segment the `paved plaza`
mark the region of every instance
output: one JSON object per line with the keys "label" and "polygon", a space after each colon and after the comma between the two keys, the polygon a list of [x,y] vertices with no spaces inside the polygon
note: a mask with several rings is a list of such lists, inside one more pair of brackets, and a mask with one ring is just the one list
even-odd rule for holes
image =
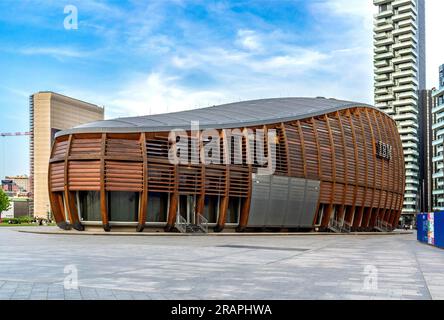
{"label": "paved plaza", "polygon": [[444,299],[444,251],[417,242],[414,235],[356,235],[252,236],[114,236],[36,234],[18,232],[18,228],[0,228],[0,299],[339,299]]}

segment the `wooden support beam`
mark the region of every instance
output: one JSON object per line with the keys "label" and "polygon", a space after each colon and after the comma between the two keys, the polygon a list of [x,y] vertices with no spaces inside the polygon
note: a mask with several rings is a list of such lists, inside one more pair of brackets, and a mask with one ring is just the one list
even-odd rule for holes
{"label": "wooden support beam", "polygon": [[[365,203],[367,198],[368,188],[368,177],[369,175],[368,164],[367,141],[363,122],[362,118],[362,114],[360,109],[357,110],[359,111],[355,114],[359,119],[360,129],[361,129],[360,133],[362,134],[364,154],[360,156],[362,157],[363,155],[364,159],[365,173],[365,178],[364,182],[365,186],[364,191],[363,201],[362,205],[358,211],[358,213],[357,217],[354,222],[353,227],[356,228],[362,228],[363,226],[363,220],[365,209]],[[359,165],[358,162],[357,165]]]}
{"label": "wooden support beam", "polygon": [[59,209],[60,207],[60,212],[63,216],[63,220],[60,225],[58,224],[59,227],[62,227],[62,229],[69,230],[71,229],[71,225],[66,222],[66,217],[64,201],[62,192],[59,192],[55,194],[56,201],[57,203],[56,205]]}
{"label": "wooden support beam", "polygon": [[224,193],[221,199],[219,210],[219,215],[217,225],[214,229],[215,232],[222,232],[225,226],[228,207],[229,201],[230,179],[230,163],[231,157],[228,146],[228,137],[225,129],[222,129],[220,133],[222,139],[223,147],[224,158],[225,168],[225,173],[226,183]]}
{"label": "wooden support beam", "polygon": [[[322,187],[322,183],[323,179],[322,170],[321,156],[320,143],[319,139],[317,126],[316,121],[317,121],[313,116],[310,120],[312,124],[314,138],[317,150],[318,172],[319,179],[321,182],[321,189]],[[332,205],[330,204],[327,209],[324,213],[322,219],[321,223],[321,227],[328,227],[329,222],[331,217],[332,210]],[[315,221],[317,221],[319,213],[319,211],[321,203],[321,198],[319,197],[316,208]]]}
{"label": "wooden support beam", "polygon": [[[373,219],[372,217],[371,226],[373,227],[377,224],[377,220],[378,220],[382,212],[381,208],[382,202],[381,204],[382,196],[382,189],[384,174],[384,161],[380,161],[381,165],[381,171],[379,176],[380,182],[378,186],[380,193],[379,199],[377,199],[378,203],[376,214],[376,215]],[[374,119],[376,125],[378,136],[378,140],[382,140],[382,137],[376,111],[372,109],[371,113]],[[377,165],[379,161],[375,161],[375,165]]]}
{"label": "wooden support beam", "polygon": [[[371,136],[372,138],[370,142],[372,144],[373,164],[373,182],[371,204],[372,209],[374,204],[375,198],[376,187],[377,167],[376,144],[376,139],[369,113],[368,108],[365,108],[364,110],[367,121],[369,125],[370,129]],[[369,210],[370,214],[365,222],[364,227],[369,228],[370,223],[372,218],[373,210]]]}
{"label": "wooden support beam", "polygon": [[351,132],[352,132],[352,138],[355,154],[355,183],[353,195],[353,205],[351,210],[351,214],[349,218],[350,220],[347,222],[353,225],[355,220],[358,216],[359,212],[356,212],[356,208],[357,204],[356,203],[358,195],[358,191],[359,171],[359,161],[358,146],[356,142],[356,131],[354,123],[353,125],[353,121],[354,113],[349,110],[347,110],[349,116]]}
{"label": "wooden support beam", "polygon": [[317,120],[313,117],[310,119],[312,123],[314,136],[315,142],[317,149],[317,154],[318,168],[318,172],[319,178],[322,182],[323,179],[324,181],[322,171],[321,154],[320,145],[319,139],[317,126],[316,122]]}
{"label": "wooden support beam", "polygon": [[[170,193],[169,208],[167,223],[165,230],[167,232],[172,232],[176,222],[177,216],[179,197],[179,164],[174,165],[174,188],[173,193]],[[177,154],[177,148],[176,141],[168,141],[171,145],[172,153]]]}
{"label": "wooden support beam", "polygon": [[[63,199],[62,195],[60,193],[56,193],[50,192],[49,194],[51,206],[52,213],[56,222],[58,227],[62,229],[66,230],[70,229],[70,224],[69,226],[64,218],[64,214]],[[59,201],[60,199],[58,198],[61,198],[61,202]]]}
{"label": "wooden support beam", "polygon": [[303,166],[304,178],[307,179],[307,161],[305,144],[304,137],[300,121],[298,119],[296,123],[297,125],[301,143],[301,149],[303,162]]}
{"label": "wooden support beam", "polygon": [[[253,172],[252,167],[252,163],[248,132],[247,128],[243,128],[242,133],[243,131],[243,143],[245,143],[246,160],[248,165],[248,193],[247,198],[244,199],[242,204],[239,222],[239,226],[236,230],[240,232],[244,231],[248,224],[248,220],[250,212],[252,192],[253,183],[252,176]],[[288,142],[286,138],[286,143]],[[290,167],[290,164],[287,165]]]}
{"label": "wooden support beam", "polygon": [[[66,221],[64,210],[65,210],[63,203],[63,196],[59,193],[53,193],[51,180],[52,176],[51,163],[49,163],[48,168],[48,175],[47,179],[48,183],[48,190],[50,201],[51,210],[54,218],[59,228],[66,230],[70,229],[70,225]],[[53,143],[51,150],[51,156],[54,152],[55,143]],[[64,184],[66,185],[66,180],[64,180]]]}
{"label": "wooden support beam", "polygon": [[344,160],[344,173],[345,171],[344,180],[344,189],[342,205],[341,205],[339,214],[338,219],[340,221],[345,219],[346,212],[345,207],[346,209],[346,197],[348,190],[348,156],[346,142],[345,134],[341,115],[339,111],[337,111],[336,114],[338,120],[341,133],[342,142],[343,146]]}
{"label": "wooden support beam", "polygon": [[334,204],[334,199],[336,183],[337,178],[336,175],[336,156],[334,140],[332,131],[328,115],[325,115],[324,117],[328,131],[330,144],[330,148],[332,161],[332,178],[333,178],[331,194],[330,199],[330,209],[327,209],[331,211],[331,206],[335,205]]}
{"label": "wooden support beam", "polygon": [[105,174],[105,162],[106,148],[106,144],[107,134],[103,132],[101,139],[101,147],[100,180],[100,198],[101,208],[102,226],[104,231],[108,232],[111,230],[109,222],[107,203],[106,187]]}
{"label": "wooden support beam", "polygon": [[[384,219],[387,209],[387,204],[388,191],[387,193],[388,188],[388,186],[387,188],[389,178],[387,173],[388,165],[386,162],[386,160],[382,160],[382,167],[383,165],[382,174],[381,196],[380,209],[378,217],[381,220],[385,222]],[[380,140],[386,143],[387,141],[385,128],[385,124],[383,122],[383,117],[379,114],[375,112],[375,116],[377,119],[380,130]],[[382,195],[383,191],[386,191],[386,195],[384,200],[382,199]]]}
{"label": "wooden support beam", "polygon": [[368,224],[370,220],[372,212],[372,207],[370,206],[371,207],[366,207],[364,211],[363,220],[361,225],[362,231],[366,231],[368,227]]}
{"label": "wooden support beam", "polygon": [[205,193],[206,167],[204,161],[205,159],[201,159],[201,156],[205,156],[200,151],[204,148],[202,139],[201,138],[201,134],[199,131],[198,135],[199,147],[199,157],[201,164],[201,174],[200,178],[201,188],[200,192],[197,198],[196,208],[195,213],[195,221],[197,221],[197,216],[200,215],[204,216],[205,197]]}
{"label": "wooden support beam", "polygon": [[[383,205],[383,212],[381,216],[382,221],[387,222],[386,220],[387,216],[389,209],[388,211],[389,186],[389,182],[391,179],[389,175],[390,173],[389,168],[390,170],[390,163],[386,161],[388,160],[383,160],[384,164],[385,162],[385,167],[383,183],[382,189],[386,191],[386,196]],[[381,114],[379,114],[380,120],[383,130],[382,129],[383,137],[383,141],[384,143],[388,143],[389,141],[387,133],[387,123],[383,120],[385,119],[385,115]]]}
{"label": "wooden support beam", "polygon": [[79,231],[83,231],[84,228],[80,221],[78,211],[75,202],[75,193],[69,191],[69,161],[68,159],[70,151],[72,145],[73,135],[70,135],[69,137],[67,149],[65,157],[64,170],[64,192],[66,207],[70,221],[73,228]]}
{"label": "wooden support beam", "polygon": [[[50,201],[51,211],[56,222],[58,227],[65,230],[68,230],[72,227],[66,222],[64,210],[65,210],[63,202],[63,197],[61,193],[55,193],[52,191],[51,172],[51,162],[48,167],[48,189],[49,197]],[[53,147],[54,149],[54,144]]]}
{"label": "wooden support beam", "polygon": [[143,232],[147,218],[148,196],[148,160],[147,156],[146,137],[146,133],[142,132],[139,139],[141,147],[143,166],[142,164],[143,185],[143,189],[142,189],[140,202],[138,220],[137,232]]}
{"label": "wooden support beam", "polygon": [[[386,210],[382,220],[390,224],[394,194],[393,192],[394,188],[394,175],[396,168],[394,165],[394,159],[390,159],[387,165],[388,169],[388,172],[386,176],[387,180],[390,180],[387,184],[387,195],[385,204]],[[383,117],[383,121],[384,123],[387,140],[386,141],[389,145],[393,146],[392,133],[390,128],[390,124],[386,121],[386,117]],[[387,130],[390,132],[387,134]]]}
{"label": "wooden support beam", "polygon": [[[399,184],[399,179],[396,179],[397,176],[399,176],[399,171],[398,163],[399,159],[391,158],[390,161],[390,167],[391,169],[389,173],[389,177],[393,184],[390,190],[390,194],[391,198],[388,207],[388,211],[385,219],[389,224],[393,226],[393,210],[396,193],[395,193],[398,188]],[[393,123],[390,123],[391,120],[384,116],[385,127],[389,130],[389,138],[388,140],[390,145],[394,148],[396,143],[394,130]]]}
{"label": "wooden support beam", "polygon": [[289,147],[289,143],[285,125],[284,123],[281,123],[280,126],[283,135],[284,141],[285,150],[286,154],[287,170],[287,175],[291,177],[293,174],[291,167],[291,163]]}
{"label": "wooden support beam", "polygon": [[[333,210],[333,206],[331,203],[326,206],[324,206],[324,212],[322,218],[321,227],[326,228],[329,226],[330,220]],[[318,203],[318,207],[319,208],[319,205]],[[320,210],[318,209],[318,211]]]}

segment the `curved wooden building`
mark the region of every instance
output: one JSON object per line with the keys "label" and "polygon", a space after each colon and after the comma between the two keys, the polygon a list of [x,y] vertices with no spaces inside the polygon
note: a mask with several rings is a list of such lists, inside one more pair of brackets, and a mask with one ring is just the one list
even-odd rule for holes
{"label": "curved wooden building", "polygon": [[365,104],[321,98],[281,98],[241,102],[188,111],[142,117],[122,118],[91,123],[58,133],[54,142],[49,167],[49,192],[53,214],[60,228],[69,229],[102,228],[106,231],[127,229],[135,231],[161,231],[174,232],[186,225],[188,229],[205,224],[212,231],[253,231],[270,230],[283,231],[318,230],[349,231],[391,230],[396,227],[401,214],[405,181],[403,150],[395,122],[389,116],[373,107]]}

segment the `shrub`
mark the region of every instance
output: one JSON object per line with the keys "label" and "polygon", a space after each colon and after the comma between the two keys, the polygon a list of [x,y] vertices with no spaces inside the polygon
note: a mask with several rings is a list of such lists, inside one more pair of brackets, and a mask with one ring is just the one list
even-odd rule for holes
{"label": "shrub", "polygon": [[17,218],[15,219],[17,219],[21,222],[19,223],[31,223],[33,222],[33,218],[26,216],[22,216]]}
{"label": "shrub", "polygon": [[8,224],[19,224],[21,223],[19,219],[15,218],[6,218],[1,220],[3,221],[1,222]]}

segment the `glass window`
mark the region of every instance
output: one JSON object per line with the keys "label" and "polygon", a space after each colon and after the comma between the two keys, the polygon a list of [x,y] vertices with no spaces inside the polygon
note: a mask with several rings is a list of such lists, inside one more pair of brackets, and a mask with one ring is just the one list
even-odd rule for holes
{"label": "glass window", "polygon": [[150,192],[149,195],[147,209],[147,222],[167,222],[168,198],[168,193],[158,193]]}
{"label": "glass window", "polygon": [[230,197],[229,199],[229,203],[227,212],[226,217],[226,223],[238,223],[239,221],[241,203],[241,199],[239,198],[234,198]]}
{"label": "glass window", "polygon": [[182,217],[184,219],[189,223],[195,223],[194,214],[195,211],[196,197],[195,195],[180,195],[179,198],[179,204],[178,209],[179,207],[179,213]]}
{"label": "glass window", "polygon": [[380,13],[383,12],[387,11],[389,8],[390,7],[386,4],[384,4],[380,6],[379,9]]}
{"label": "glass window", "polygon": [[138,222],[139,197],[139,193],[133,192],[108,192],[108,212],[110,221],[121,222]]}
{"label": "glass window", "polygon": [[219,196],[205,196],[204,208],[204,212],[203,216],[207,219],[209,223],[217,223],[218,218]]}
{"label": "glass window", "polygon": [[102,221],[101,215],[100,198],[100,192],[96,191],[79,191],[78,194],[79,208],[81,220],[86,221]]}

